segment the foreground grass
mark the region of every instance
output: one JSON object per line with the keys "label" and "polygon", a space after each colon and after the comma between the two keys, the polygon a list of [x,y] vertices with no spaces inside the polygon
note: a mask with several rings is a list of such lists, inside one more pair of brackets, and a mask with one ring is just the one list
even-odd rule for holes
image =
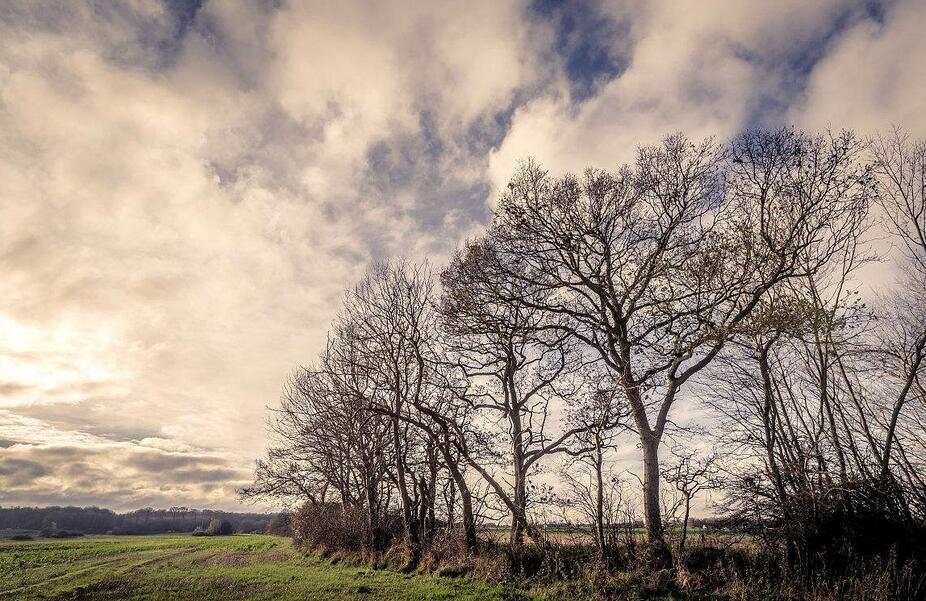
{"label": "foreground grass", "polygon": [[461,578],[442,578],[424,574],[406,575],[395,572],[336,564],[314,557],[305,557],[294,549],[288,539],[258,535],[245,535],[226,537],[192,537],[188,535],[160,535],[155,536],[91,537],[65,540],[0,543],[0,600],[19,599],[185,600],[332,600],[433,600],[448,599],[474,601],[505,599],[543,599],[543,594],[524,595],[492,584]]}

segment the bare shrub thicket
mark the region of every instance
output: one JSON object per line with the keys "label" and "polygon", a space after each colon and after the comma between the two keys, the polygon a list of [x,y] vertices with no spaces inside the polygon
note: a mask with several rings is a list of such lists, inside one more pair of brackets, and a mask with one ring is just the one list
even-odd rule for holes
{"label": "bare shrub thicket", "polygon": [[[490,551],[508,547],[523,567],[533,549],[550,550],[547,566],[583,555],[558,549],[541,505],[557,505],[592,536],[588,539],[606,570],[632,563],[665,585],[665,573],[699,563],[729,575],[749,564],[766,576],[791,570],[805,584],[860,562],[883,561],[901,567],[920,560],[926,512],[924,404],[926,400],[926,146],[897,133],[866,142],[849,133],[810,135],[789,128],[745,133],[727,143],[693,142],[679,134],[638,150],[635,161],[614,171],[554,176],[532,161],[523,162],[500,197],[493,221],[484,236],[468,241],[436,276],[427,264],[378,263],[348,292],[320,359],[293,375],[270,422],[274,441],[245,495],[302,503],[292,529],[308,547],[333,546],[377,552],[399,544],[411,566],[457,549],[476,563]],[[688,534],[693,504],[709,489],[724,499],[717,511],[761,553],[748,561],[730,544],[711,555]],[[635,442],[642,472],[622,472],[614,460]],[[705,409],[699,424],[679,425],[681,398]],[[507,524],[505,543],[477,528],[487,518]],[[864,284],[891,268],[899,274],[871,294]],[[890,240],[892,250],[877,258],[872,251],[872,240]],[[689,569],[672,581],[678,586],[698,581]],[[646,536],[634,534],[638,512]],[[342,524],[340,535],[321,523]]]}
{"label": "bare shrub thicket", "polygon": [[[918,417],[923,401],[921,382],[926,344],[926,312],[923,307],[924,258],[923,149],[898,136],[875,141],[869,178],[878,184],[881,209],[889,234],[903,249],[901,280],[869,305],[860,298],[857,273],[872,260],[863,242],[868,219],[855,220],[849,242],[820,269],[810,270],[776,288],[735,339],[729,352],[717,365],[711,403],[722,417],[725,447],[742,455],[730,484],[735,512],[760,535],[780,544],[789,564],[807,571],[851,565],[851,560],[864,555],[894,553],[905,557],[920,552],[923,529],[923,429]],[[862,154],[862,144],[845,145],[846,149]]]}

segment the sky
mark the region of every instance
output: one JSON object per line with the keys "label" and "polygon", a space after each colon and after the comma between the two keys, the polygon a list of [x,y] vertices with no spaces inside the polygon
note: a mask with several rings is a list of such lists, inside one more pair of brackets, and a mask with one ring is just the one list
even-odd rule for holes
{"label": "sky", "polygon": [[341,293],[372,261],[401,257],[441,264],[460,242],[485,230],[496,198],[520,160],[531,156],[555,172],[616,167],[633,157],[636,146],[676,132],[724,139],[747,127],[853,128],[865,136],[897,125],[926,138],[926,1],[867,2],[844,0],[469,1],[465,2],[225,0],[5,1],[0,4],[0,505],[95,504],[120,510],[181,505],[244,510],[235,497],[266,445],[265,419],[288,373],[313,359],[322,347]]}

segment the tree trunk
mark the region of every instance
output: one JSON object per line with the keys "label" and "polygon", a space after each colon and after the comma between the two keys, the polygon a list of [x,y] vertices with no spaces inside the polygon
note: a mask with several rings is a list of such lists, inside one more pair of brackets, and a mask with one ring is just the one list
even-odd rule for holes
{"label": "tree trunk", "polygon": [[[671,554],[665,542],[660,503],[660,475],[658,450],[661,439],[661,431],[653,429],[650,425],[639,387],[630,373],[629,369],[625,369],[621,376],[623,387],[632,411],[641,443],[644,464],[643,491],[644,515],[647,538],[648,554],[647,563],[654,567],[662,567],[671,562]],[[667,411],[669,401],[664,399],[662,411]]]}
{"label": "tree trunk", "polygon": [[519,414],[514,409],[509,417],[512,429],[512,441],[514,488],[511,530],[510,537],[510,543],[512,547],[519,547],[523,542],[525,531],[527,527],[526,512],[526,478],[524,462],[522,426]]}
{"label": "tree trunk", "polygon": [[647,537],[650,542],[656,541],[664,542],[664,533],[662,521],[660,502],[660,480],[658,451],[659,441],[653,435],[641,437],[644,465],[644,512]]}
{"label": "tree trunk", "polygon": [[687,537],[687,532],[690,513],[690,509],[691,495],[686,493],[685,496],[685,505],[683,521],[683,527],[678,549],[680,557],[684,550]]}
{"label": "tree trunk", "polygon": [[515,513],[512,517],[512,523],[509,542],[512,547],[519,547],[523,545],[525,531],[527,527],[527,522],[525,516],[519,513]]}
{"label": "tree trunk", "polygon": [[409,547],[412,563],[417,563],[420,552],[420,545],[412,500],[409,494],[406,475],[406,469],[404,455],[404,448],[401,443],[400,430],[400,423],[397,418],[393,418],[393,441],[395,446],[397,486],[401,497],[403,514],[403,524]]}
{"label": "tree trunk", "polygon": [[660,503],[660,476],[658,455],[659,439],[650,432],[641,436],[644,465],[644,512],[647,538],[646,563],[651,567],[656,569],[667,567],[671,564],[671,553],[665,542]]}
{"label": "tree trunk", "polygon": [[428,539],[432,539],[435,532],[435,513],[435,506],[437,498],[438,460],[436,451],[433,445],[429,445],[428,453],[429,457],[428,490],[428,501],[426,517],[427,521],[427,525],[425,529],[425,534]]}
{"label": "tree trunk", "polygon": [[456,500],[456,494],[457,490],[455,481],[451,479],[448,484],[448,491],[445,495],[445,500],[447,515],[447,527],[452,531],[457,527],[456,518],[455,506]]}
{"label": "tree trunk", "polygon": [[478,541],[471,493],[468,489],[459,489],[462,506],[462,519],[467,550],[471,551],[477,549],[478,545]]}
{"label": "tree trunk", "polygon": [[367,526],[368,530],[367,534],[368,544],[371,551],[378,550],[378,538],[377,534],[378,526],[378,513],[377,508],[378,504],[377,497],[377,483],[370,478],[366,483],[365,492],[366,500]]}
{"label": "tree trunk", "polygon": [[429,536],[428,529],[428,514],[429,498],[430,494],[426,480],[423,474],[419,476],[418,483],[419,492],[418,496],[419,500],[418,509],[417,525],[419,529],[419,540],[423,541],[427,541]]}
{"label": "tree trunk", "polygon": [[514,547],[520,546],[523,542],[525,532],[527,528],[526,509],[526,491],[523,473],[518,469],[515,474],[514,509],[512,513],[512,520],[510,538],[510,544]]}
{"label": "tree trunk", "polygon": [[771,367],[769,356],[769,351],[774,340],[760,346],[758,359],[763,385],[763,399],[762,414],[764,440],[768,469],[778,497],[778,504],[782,511],[785,524],[790,523],[790,514],[789,509],[790,503],[776,455],[777,426],[774,414],[775,406],[775,394],[773,389]]}
{"label": "tree trunk", "polygon": [[905,383],[894,404],[885,440],[884,451],[881,460],[881,480],[886,481],[890,475],[891,450],[899,417],[909,392],[917,376],[918,371],[923,358],[923,350],[926,345],[926,334],[918,340],[914,348],[914,359],[906,375]]}
{"label": "tree trunk", "polygon": [[603,556],[606,552],[606,548],[604,517],[604,489],[603,466],[603,452],[600,438],[596,436],[596,444],[595,467],[597,489],[596,494],[596,513],[595,517],[596,523],[596,533],[600,552]]}
{"label": "tree trunk", "polygon": [[444,453],[445,459],[448,469],[460,495],[462,508],[462,520],[467,550],[471,551],[477,549],[478,543],[473,506],[471,493],[463,475],[456,462],[450,454],[448,449],[442,446]]}

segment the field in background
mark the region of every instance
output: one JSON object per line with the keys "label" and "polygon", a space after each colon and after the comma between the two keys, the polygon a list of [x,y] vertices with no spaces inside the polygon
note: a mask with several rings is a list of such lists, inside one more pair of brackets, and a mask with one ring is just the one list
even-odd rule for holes
{"label": "field in background", "polygon": [[[689,546],[741,547],[753,544],[753,538],[747,534],[730,530],[714,528],[710,529],[702,529],[695,526],[688,529],[687,542]],[[590,546],[594,543],[590,528],[559,528],[541,527],[541,531],[545,539],[559,545]],[[504,545],[509,540],[510,532],[507,527],[485,528],[480,531],[480,536]],[[632,528],[629,533],[642,544],[646,538],[646,531],[642,528]],[[667,536],[676,539],[682,534],[680,529],[672,527],[666,529]],[[621,529],[620,535],[624,541],[627,533]],[[525,543],[532,544],[530,539],[526,538]]]}
{"label": "field in background", "polygon": [[152,600],[309,600],[317,601],[362,599],[373,600],[453,599],[470,601],[502,599],[507,597],[499,587],[461,578],[443,578],[427,575],[409,575],[338,564],[299,554],[288,539],[261,535],[241,535],[222,537],[194,537],[187,535],[156,535],[152,536],[90,537],[64,540],[40,540],[28,542],[0,542],[0,600],[59,599]]}

